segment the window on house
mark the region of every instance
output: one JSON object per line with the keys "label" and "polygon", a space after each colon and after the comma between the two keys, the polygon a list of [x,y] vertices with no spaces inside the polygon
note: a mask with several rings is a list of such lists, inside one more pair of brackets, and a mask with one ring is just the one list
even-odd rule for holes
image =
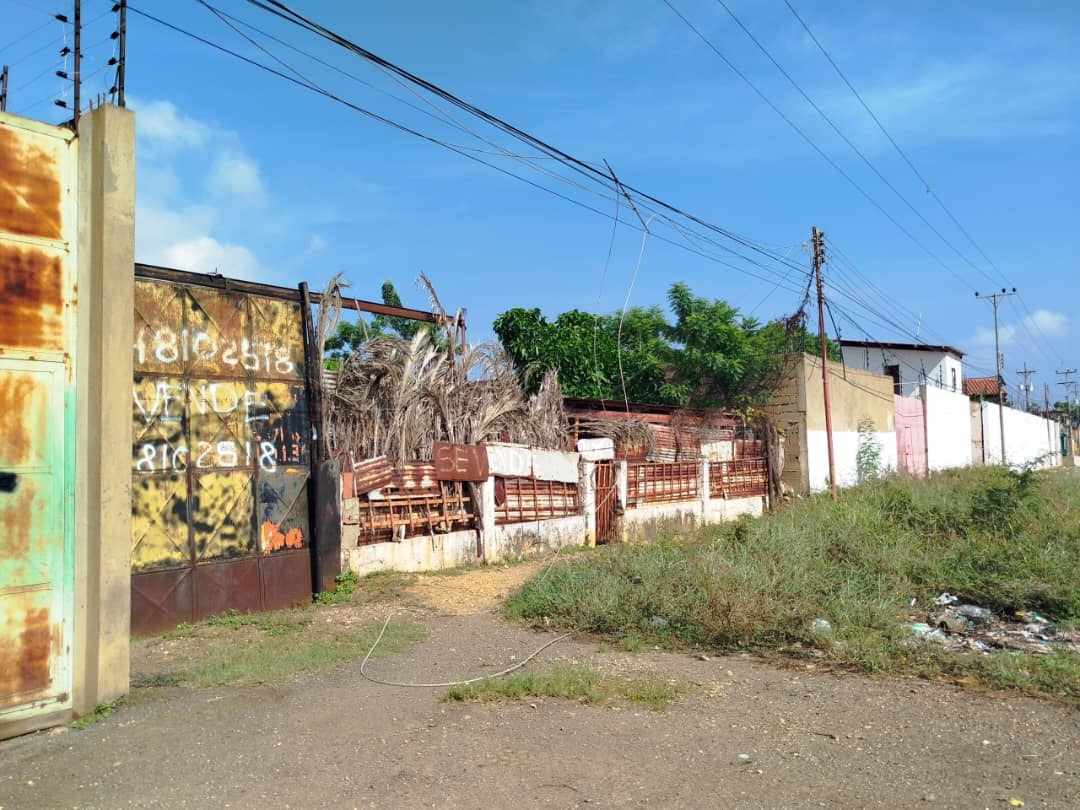
{"label": "window on house", "polygon": [[894,393],[898,395],[902,394],[901,385],[901,379],[900,366],[898,365],[886,365],[884,370],[886,375],[891,377],[893,379]]}
{"label": "window on house", "polygon": [[957,391],[958,384],[957,377],[957,372],[954,367],[951,371],[951,387],[953,392]]}

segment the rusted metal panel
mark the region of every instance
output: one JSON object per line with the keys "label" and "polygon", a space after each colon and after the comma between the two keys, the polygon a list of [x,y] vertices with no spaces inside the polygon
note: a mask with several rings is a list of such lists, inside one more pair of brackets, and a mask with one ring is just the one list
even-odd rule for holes
{"label": "rusted metal panel", "polygon": [[64,254],[50,248],[11,243],[0,243],[0,347],[35,349],[62,352],[65,344]]}
{"label": "rusted metal panel", "polygon": [[64,235],[64,190],[63,185],[65,165],[69,157],[68,144],[60,138],[16,128],[0,121],[0,177],[4,178],[0,186],[0,229],[8,233],[59,241]]}
{"label": "rusted metal panel", "polygon": [[[132,622],[137,633],[160,627],[163,612],[172,614],[175,623],[230,608],[247,610],[291,604],[298,589],[312,592],[309,566],[298,582],[282,584],[279,574],[265,580],[262,564],[275,555],[300,553],[307,559],[311,540],[308,494],[311,437],[302,321],[299,303],[192,284],[182,285],[137,277],[135,284],[135,325],[133,399],[133,592],[144,589],[139,579],[149,572],[174,569],[177,584],[183,569],[194,569],[186,605],[151,598],[133,602]],[[296,563],[281,569],[295,575],[304,567]]]}
{"label": "rusted metal panel", "polygon": [[678,502],[695,500],[700,497],[700,465],[696,462],[676,462],[672,463],[647,462],[643,463],[627,463],[627,507],[634,507],[641,504]]}
{"label": "rusted metal panel", "polygon": [[768,470],[766,458],[760,457],[710,463],[710,497],[717,498],[747,497],[767,494],[768,486]]}
{"label": "rusted metal panel", "polygon": [[70,132],[0,113],[0,737],[7,723],[18,724],[66,709],[71,705],[71,637],[73,616],[75,389],[74,357],[75,263],[73,254],[75,155]]}
{"label": "rusted metal panel", "polygon": [[497,525],[509,524],[564,517],[581,514],[582,506],[578,484],[556,481],[543,481],[532,478],[500,478],[495,480],[496,498],[495,516]]}
{"label": "rusted metal panel", "polygon": [[461,481],[478,482],[486,480],[489,473],[487,453],[484,447],[475,445],[465,445],[435,442],[432,453],[436,479],[444,481]]}
{"label": "rusted metal panel", "polygon": [[409,492],[427,492],[436,493],[440,491],[439,482],[436,476],[434,464],[426,462],[408,462],[395,469],[392,482],[392,487],[397,490]]}
{"label": "rusted metal panel", "polygon": [[353,465],[352,476],[352,491],[358,493],[371,492],[390,485],[394,477],[395,469],[393,463],[383,455],[373,459],[363,461]]}

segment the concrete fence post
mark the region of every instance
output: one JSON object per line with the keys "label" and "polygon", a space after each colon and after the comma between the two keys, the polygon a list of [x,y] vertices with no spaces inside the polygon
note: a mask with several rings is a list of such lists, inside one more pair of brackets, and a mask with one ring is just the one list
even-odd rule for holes
{"label": "concrete fence post", "polygon": [[490,476],[478,485],[480,499],[477,529],[479,533],[480,547],[478,556],[486,562],[491,562],[497,559],[499,550],[495,546],[495,518],[495,478]]}
{"label": "concrete fence post", "polygon": [[596,546],[596,499],[595,476],[595,462],[583,460],[580,463],[579,485],[586,522],[585,544],[589,546]]}
{"label": "concrete fence post", "polygon": [[707,522],[709,510],[710,494],[710,471],[709,460],[707,456],[702,456],[699,462],[699,474],[702,523]]}

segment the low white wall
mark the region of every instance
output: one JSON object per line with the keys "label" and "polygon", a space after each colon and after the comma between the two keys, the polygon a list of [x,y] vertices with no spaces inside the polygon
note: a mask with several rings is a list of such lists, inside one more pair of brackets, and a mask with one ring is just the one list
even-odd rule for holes
{"label": "low white wall", "polygon": [[713,524],[735,520],[742,515],[761,516],[765,511],[766,505],[764,496],[752,496],[743,498],[696,500],[692,501],[642,505],[625,511],[620,520],[620,537],[625,541],[638,539],[654,531],[680,526],[690,529],[700,523]]}
{"label": "low white wall", "polygon": [[972,461],[972,432],[969,397],[927,385],[921,388],[925,411],[928,468],[932,472],[951,468],[971,466]]}
{"label": "low white wall", "polygon": [[408,538],[398,542],[375,543],[342,549],[343,570],[351,570],[360,576],[382,571],[433,571],[477,562],[477,533],[474,529],[449,533]]}
{"label": "low white wall", "polygon": [[[1004,407],[1006,464],[1015,467],[1030,465],[1041,467],[1058,466],[1060,462],[1058,431],[1056,424],[1039,416],[1008,407]],[[993,403],[984,402],[980,404],[986,464],[1001,464],[1001,441],[999,415],[999,406]]]}
{"label": "low white wall", "polygon": [[567,517],[510,524],[496,526],[484,534],[484,559],[489,562],[496,562],[508,557],[523,556],[543,550],[553,550],[565,546],[581,545],[586,543],[588,538],[588,520],[584,514]]}
{"label": "low white wall", "polygon": [[[833,431],[833,440],[837,483],[839,487],[854,486],[857,482],[857,468],[856,463],[860,434],[856,431]],[[811,492],[826,491],[829,487],[829,474],[827,432],[823,430],[807,430],[807,460],[809,476],[809,487]],[[894,431],[871,433],[880,450],[879,463],[881,473],[895,471],[897,467],[897,452],[896,435]]]}

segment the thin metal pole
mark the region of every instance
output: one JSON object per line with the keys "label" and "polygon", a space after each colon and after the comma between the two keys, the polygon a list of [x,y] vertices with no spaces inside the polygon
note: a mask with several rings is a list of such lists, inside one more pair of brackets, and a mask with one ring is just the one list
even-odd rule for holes
{"label": "thin metal pole", "polygon": [[987,294],[975,293],[976,298],[991,300],[994,315],[995,352],[998,392],[999,422],[1001,449],[1001,465],[1007,464],[1005,441],[1004,410],[1005,406],[1003,392],[1002,357],[1000,350],[999,333],[998,307],[1000,299],[1016,294],[1015,286],[1010,292],[1003,288],[998,292]]}
{"label": "thin metal pole", "polygon": [[823,234],[815,225],[812,230],[813,266],[816,279],[820,349],[821,353],[824,409],[826,426],[830,491],[833,500],[837,500],[837,492],[832,422],[830,390],[828,372],[827,343],[824,318],[824,295],[821,268],[823,257]]}
{"label": "thin metal pole", "polygon": [[74,0],[73,29],[73,100],[72,123],[73,129],[77,134],[80,111],[81,94],[81,0]]}
{"label": "thin metal pole", "polygon": [[8,88],[8,79],[9,67],[5,64],[0,71],[0,112],[6,111]]}
{"label": "thin metal pole", "polygon": [[125,107],[125,88],[126,52],[126,22],[127,0],[119,0],[119,33],[117,79],[117,103],[119,107]]}

